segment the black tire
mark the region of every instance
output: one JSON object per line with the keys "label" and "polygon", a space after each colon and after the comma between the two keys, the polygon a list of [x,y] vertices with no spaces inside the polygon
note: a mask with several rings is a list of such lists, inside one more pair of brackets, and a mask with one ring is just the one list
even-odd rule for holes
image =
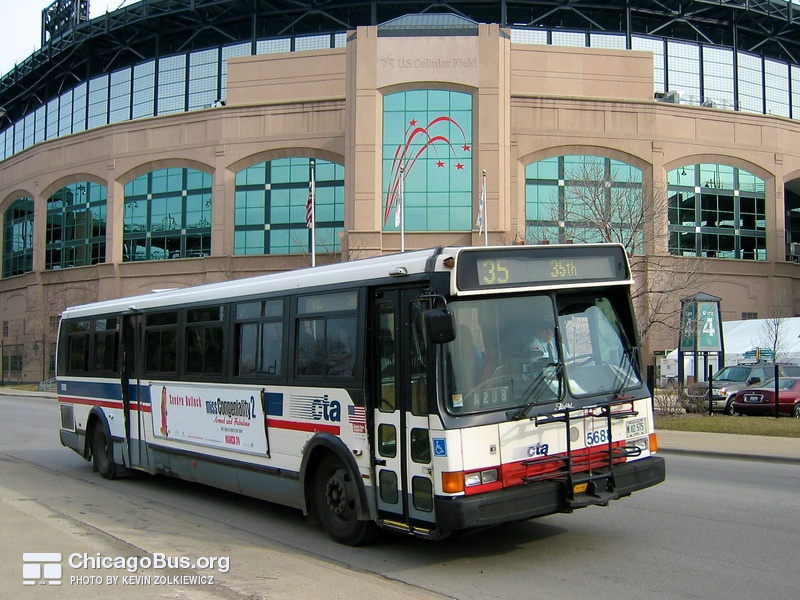
{"label": "black tire", "polygon": [[800,419],[800,403],[799,403],[795,405],[794,406],[792,414],[792,415],[796,418]]}
{"label": "black tire", "polygon": [[117,467],[113,459],[113,450],[112,445],[101,422],[96,423],[92,433],[91,444],[93,463],[95,468],[104,479],[117,479]]}
{"label": "black tire", "polygon": [[730,398],[729,398],[726,404],[724,411],[723,411],[725,415],[734,415],[733,404],[734,398],[732,397]]}
{"label": "black tire", "polygon": [[351,546],[357,546],[373,540],[377,531],[376,526],[372,521],[358,521],[357,505],[358,482],[356,482],[338,458],[329,454],[321,462],[314,473],[313,492],[316,511],[325,530],[336,542]]}

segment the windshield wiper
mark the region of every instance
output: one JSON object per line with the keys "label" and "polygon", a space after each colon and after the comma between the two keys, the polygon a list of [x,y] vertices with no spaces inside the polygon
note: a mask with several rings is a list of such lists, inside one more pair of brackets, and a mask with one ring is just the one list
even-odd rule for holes
{"label": "windshield wiper", "polygon": [[[533,398],[516,410],[507,412],[507,416],[509,420],[520,420],[527,417],[527,413],[533,406],[537,404],[540,398],[539,392],[542,388],[542,384],[548,383],[561,375],[564,363],[560,362],[554,363],[550,363],[545,366],[542,371],[531,383],[525,391],[522,398],[523,401],[533,396]],[[550,367],[556,367],[552,371],[548,371]],[[559,391],[561,384],[559,380]]]}
{"label": "windshield wiper", "polygon": [[[626,346],[622,354],[618,371],[622,373],[622,380],[614,395],[614,399],[619,399],[626,390],[629,384],[629,381],[634,370],[633,366],[636,349],[625,341]],[[623,368],[622,362],[626,360],[627,358],[627,365]]]}

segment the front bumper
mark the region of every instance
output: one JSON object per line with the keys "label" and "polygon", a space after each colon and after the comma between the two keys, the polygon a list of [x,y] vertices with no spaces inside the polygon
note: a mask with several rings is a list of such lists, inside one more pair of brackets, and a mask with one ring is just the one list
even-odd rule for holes
{"label": "front bumper", "polygon": [[[564,481],[551,480],[532,483],[478,495],[436,499],[437,520],[440,524],[440,535],[446,536],[454,532],[467,529],[484,527],[533,518],[561,512],[569,512]],[[662,457],[653,456],[613,466],[613,491],[620,497],[663,482],[665,478],[665,463]]]}

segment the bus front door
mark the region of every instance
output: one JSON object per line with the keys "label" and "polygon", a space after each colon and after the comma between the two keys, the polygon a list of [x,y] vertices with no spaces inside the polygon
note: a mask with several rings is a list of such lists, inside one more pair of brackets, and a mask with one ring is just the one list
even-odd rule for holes
{"label": "bus front door", "polygon": [[379,517],[385,526],[424,536],[429,534],[435,522],[433,494],[432,464],[428,417],[427,346],[423,324],[423,304],[417,300],[421,289],[386,289],[373,293],[373,321],[371,330],[376,338],[370,371],[374,373],[372,389],[374,423],[372,448],[376,479],[375,486]]}

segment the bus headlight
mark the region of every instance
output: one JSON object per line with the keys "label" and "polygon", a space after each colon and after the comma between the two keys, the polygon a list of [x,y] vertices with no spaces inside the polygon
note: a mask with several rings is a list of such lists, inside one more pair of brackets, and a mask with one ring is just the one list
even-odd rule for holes
{"label": "bus headlight", "polygon": [[496,468],[492,469],[489,469],[477,472],[465,473],[464,477],[465,483],[465,487],[470,487],[484,484],[493,483],[498,481],[498,472]]}

